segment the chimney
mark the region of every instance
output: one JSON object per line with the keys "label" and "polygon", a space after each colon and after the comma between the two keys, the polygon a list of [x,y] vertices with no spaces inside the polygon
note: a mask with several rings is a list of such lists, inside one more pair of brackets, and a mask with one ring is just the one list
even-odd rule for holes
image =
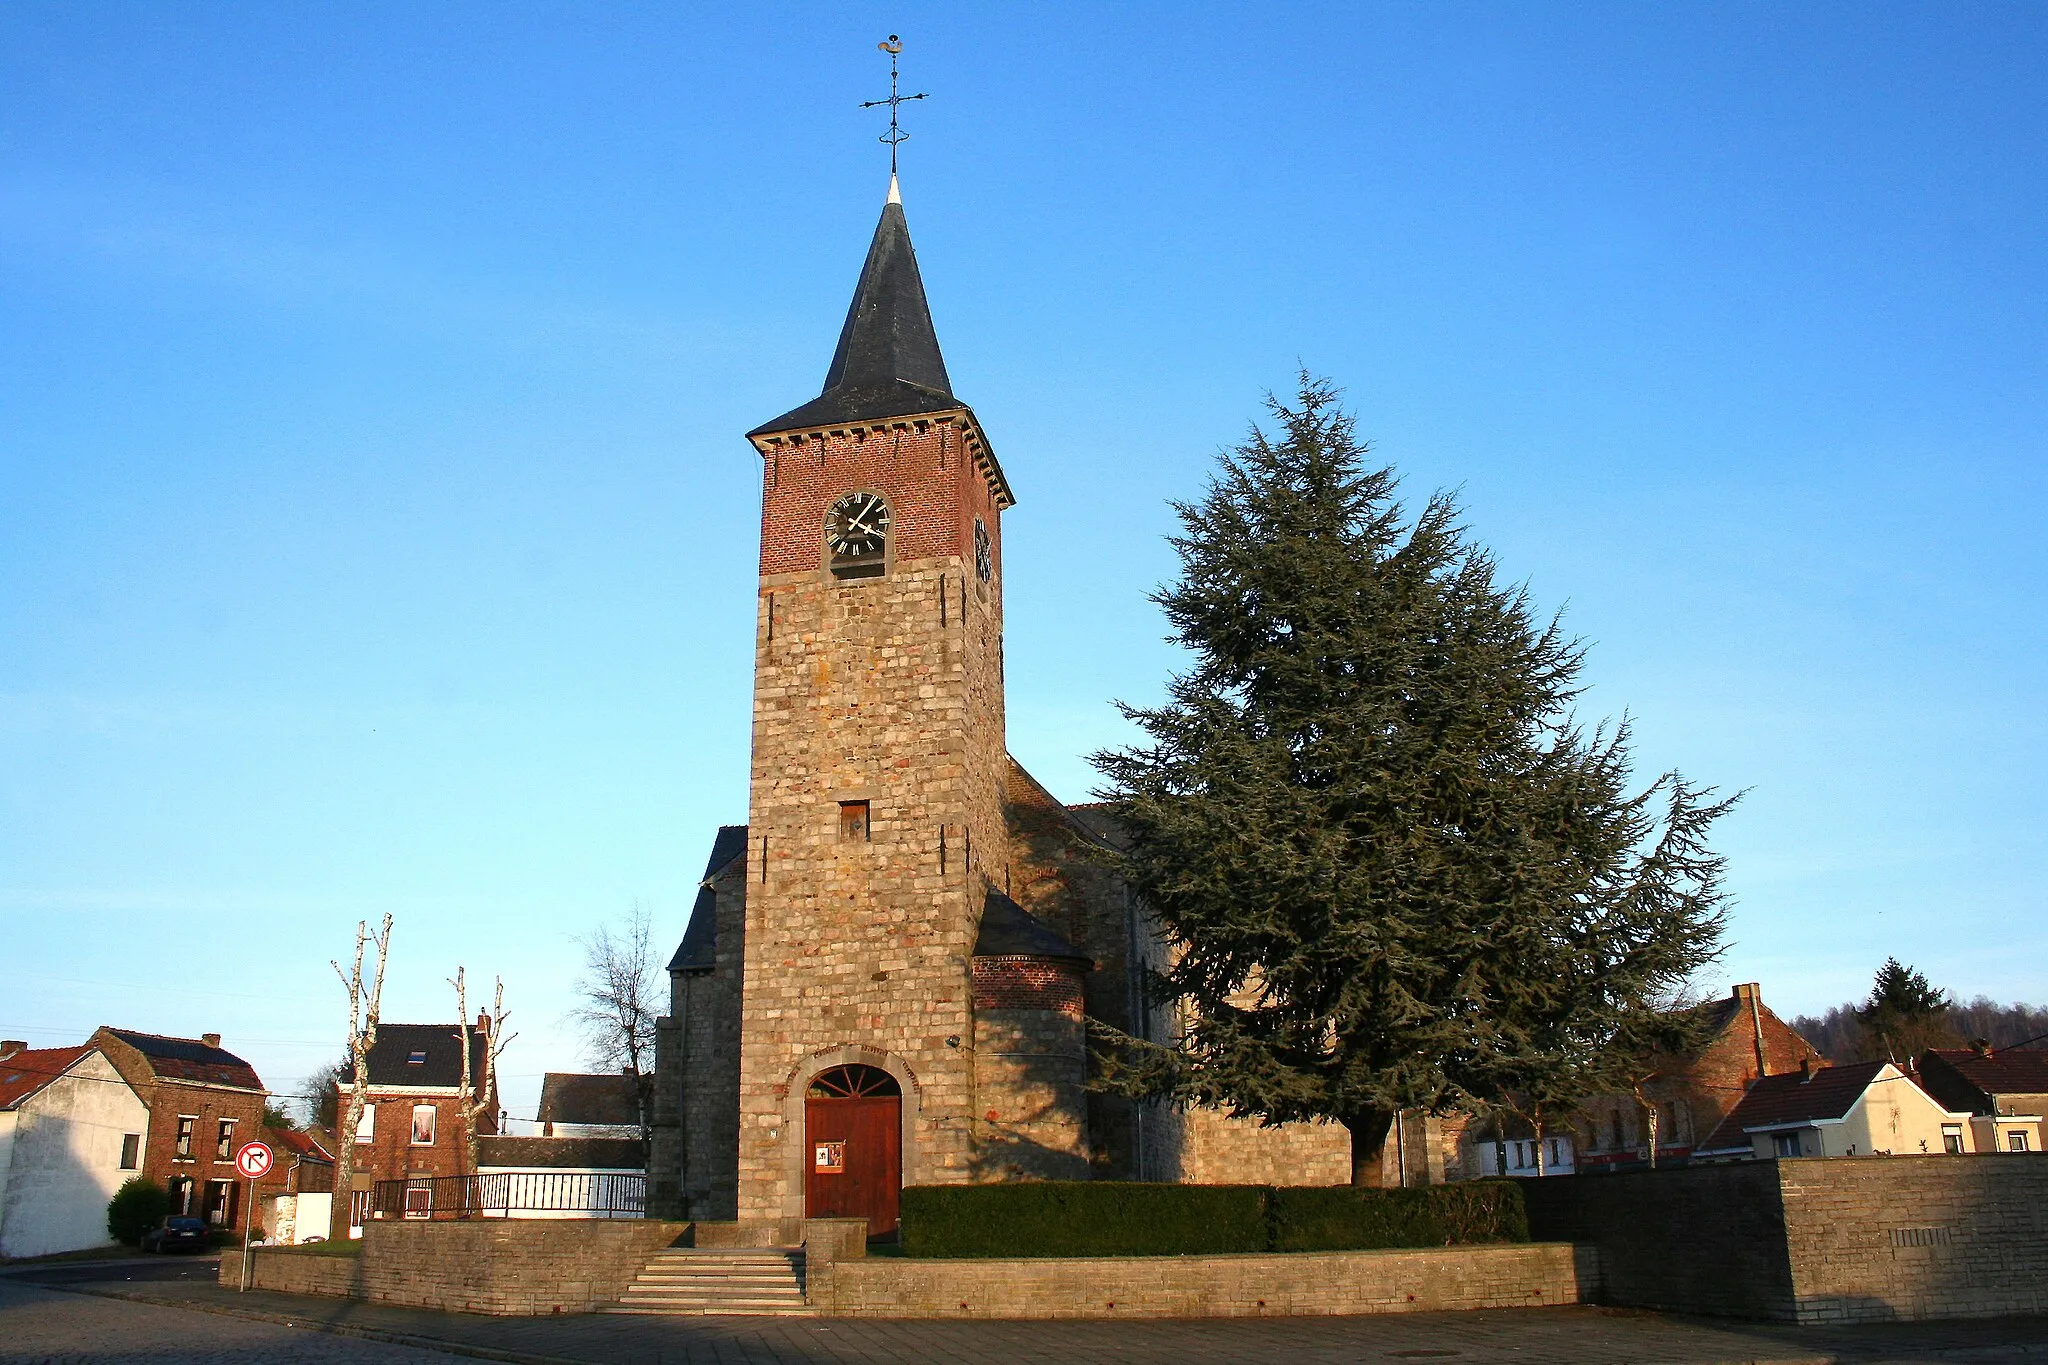
{"label": "chimney", "polygon": [[9,1039],[0,1041],[0,1059],[7,1058],[25,1050],[27,1045],[24,1040]]}
{"label": "chimney", "polygon": [[[1984,1038],[1977,1038],[1970,1041],[1971,1050],[1980,1058],[1989,1058],[1993,1056],[1994,1050],[1989,1040]],[[19,1045],[7,1044],[0,1047]]]}
{"label": "chimney", "polygon": [[218,1033],[206,1033],[201,1035],[200,1041],[207,1047],[217,1049],[221,1047],[222,1036]]}
{"label": "chimney", "polygon": [[491,1019],[488,1011],[480,1011],[475,1028],[479,1032],[489,1034]]}
{"label": "chimney", "polygon": [[1801,1084],[1808,1083],[1813,1079],[1814,1071],[1813,1062],[1811,1056],[1801,1057],[1800,1067],[1801,1073]]}

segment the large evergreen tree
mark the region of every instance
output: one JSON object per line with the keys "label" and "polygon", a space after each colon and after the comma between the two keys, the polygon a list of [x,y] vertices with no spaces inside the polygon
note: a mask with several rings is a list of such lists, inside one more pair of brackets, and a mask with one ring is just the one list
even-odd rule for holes
{"label": "large evergreen tree", "polygon": [[1105,1086],[1205,1103],[1274,1123],[1324,1116],[1351,1131],[1354,1181],[1370,1182],[1392,1115],[1401,1108],[1555,1109],[1614,1079],[1612,1058],[1645,1032],[1648,1012],[1716,954],[1722,923],[1721,863],[1704,838],[1727,804],[1671,775],[1631,795],[1626,725],[1582,731],[1569,716],[1583,651],[1553,621],[1539,625],[1522,590],[1497,584],[1493,560],[1462,533],[1454,500],[1439,493],[1406,525],[1392,470],[1371,467],[1332,386],[1304,374],[1293,405],[1268,400],[1276,425],[1226,455],[1200,504],[1178,504],[1180,580],[1155,595],[1192,660],[1158,708],[1124,708],[1150,742],[1095,756],[1126,838],[1120,870],[1166,931],[1176,954],[1154,986],[1181,1010],[1183,1030],[1170,1047],[1105,1032],[1100,1050]]}

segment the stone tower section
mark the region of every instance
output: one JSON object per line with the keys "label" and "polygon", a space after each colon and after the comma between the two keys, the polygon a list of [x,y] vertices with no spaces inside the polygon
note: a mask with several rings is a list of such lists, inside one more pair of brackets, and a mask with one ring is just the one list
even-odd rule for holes
{"label": "stone tower section", "polygon": [[852,1064],[884,1070],[901,1091],[900,1183],[942,1183],[975,1179],[977,1105],[972,961],[983,905],[1007,866],[1000,516],[1013,497],[972,411],[953,396],[932,326],[901,206],[893,183],[821,396],[748,434],[762,459],[762,518],[739,1038],[738,1216],[743,1219],[799,1217],[807,1211],[806,1095],[822,1072]]}

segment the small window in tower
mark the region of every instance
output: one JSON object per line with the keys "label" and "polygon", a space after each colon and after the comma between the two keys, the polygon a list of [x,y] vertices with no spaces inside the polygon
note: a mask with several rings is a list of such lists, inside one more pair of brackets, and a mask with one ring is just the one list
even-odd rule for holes
{"label": "small window in tower", "polygon": [[825,540],[830,570],[839,580],[881,577],[887,569],[887,545],[891,522],[890,512],[886,502],[878,493],[858,492],[844,496],[833,503],[825,517]]}
{"label": "small window in tower", "polygon": [[839,802],[839,831],[841,841],[870,841],[870,803],[866,800]]}

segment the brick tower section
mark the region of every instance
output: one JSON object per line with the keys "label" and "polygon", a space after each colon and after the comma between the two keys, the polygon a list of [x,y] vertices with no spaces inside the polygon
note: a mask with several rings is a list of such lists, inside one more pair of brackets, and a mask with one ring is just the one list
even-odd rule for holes
{"label": "brick tower section", "polygon": [[[852,1061],[883,1067],[903,1090],[902,1178],[905,1185],[973,1179],[976,1106],[971,958],[983,899],[1009,860],[1003,802],[1007,773],[1003,689],[1000,511],[1008,494],[967,409],[753,438],[764,464],[739,1064],[738,1217],[790,1218],[804,1213],[804,1093],[818,1071]],[[828,510],[841,496],[878,492],[891,510],[885,573],[873,578],[835,578],[824,536]],[[985,583],[975,570],[976,520],[986,529],[995,570]]]}

